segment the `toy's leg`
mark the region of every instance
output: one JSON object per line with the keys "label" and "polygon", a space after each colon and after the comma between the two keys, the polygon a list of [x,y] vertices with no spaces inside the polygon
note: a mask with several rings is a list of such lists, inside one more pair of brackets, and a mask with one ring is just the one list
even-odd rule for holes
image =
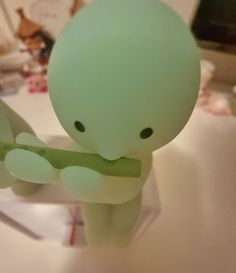
{"label": "toy's leg", "polygon": [[111,231],[111,240],[114,245],[122,247],[126,246],[129,242],[131,238],[132,234],[132,231],[135,224],[139,215],[140,208],[141,202],[141,194],[140,194],[130,201],[126,203],[118,205],[113,205],[112,209],[111,226],[112,230]]}
{"label": "toy's leg", "polygon": [[87,240],[89,244],[94,245],[100,245],[108,241],[109,239],[110,234],[109,229],[110,231],[110,226],[109,222],[111,215],[111,205],[103,204],[91,203],[83,202],[81,205],[82,214],[85,224],[85,235]]}

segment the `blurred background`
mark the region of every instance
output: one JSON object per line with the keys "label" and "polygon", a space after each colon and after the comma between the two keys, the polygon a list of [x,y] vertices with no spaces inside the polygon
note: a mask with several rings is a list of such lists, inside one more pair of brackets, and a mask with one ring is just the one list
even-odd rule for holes
{"label": "blurred background", "polygon": [[[28,86],[28,91],[32,93],[37,92],[47,92],[46,77],[48,59],[52,48],[57,36],[64,25],[74,14],[91,0],[8,0],[0,0],[0,90],[0,94],[15,92],[20,86],[22,82]],[[200,105],[204,110],[211,111],[217,114],[225,114],[234,113],[234,95],[233,88],[236,83],[236,9],[235,0],[163,0],[170,6],[180,15],[192,31],[201,50],[202,64],[202,83],[200,93]],[[215,97],[211,89],[207,90],[209,82],[214,82],[213,87],[214,91],[227,92],[227,97],[218,94]],[[228,95],[230,100],[228,105]]]}
{"label": "blurred background", "polygon": [[[187,24],[191,25],[194,32],[201,41],[202,51],[202,57],[214,62],[217,68],[215,72],[215,79],[233,84],[235,84],[236,72],[236,57],[226,53],[235,53],[235,42],[236,44],[235,31],[236,18],[235,11],[235,1],[233,0],[173,0],[163,0],[170,6],[174,8]],[[1,30],[11,42],[19,24],[19,17],[15,9],[22,7],[26,15],[33,21],[43,25],[55,38],[61,28],[69,18],[71,12],[73,13],[85,3],[89,2],[89,0],[59,0],[55,1],[45,0],[38,1],[30,0],[8,0],[1,0],[0,19]],[[222,52],[214,52],[220,48]]]}

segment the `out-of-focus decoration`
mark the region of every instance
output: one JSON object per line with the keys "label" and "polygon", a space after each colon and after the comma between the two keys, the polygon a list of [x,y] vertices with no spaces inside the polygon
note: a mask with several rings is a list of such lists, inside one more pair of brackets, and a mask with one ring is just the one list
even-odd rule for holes
{"label": "out-of-focus decoration", "polygon": [[222,92],[217,92],[212,90],[209,86],[209,85],[212,80],[214,76],[215,69],[215,65],[212,63],[206,60],[202,60],[201,63],[201,82],[198,100],[197,106],[201,108],[203,110],[207,112],[209,112],[216,115],[231,115],[232,113],[230,104],[231,104],[230,96],[228,93]]}
{"label": "out-of-focus decoration", "polygon": [[[5,23],[6,23],[4,27],[7,27],[11,34],[13,39],[14,39],[14,26],[12,20],[5,3],[4,0],[0,0],[0,9],[1,13],[3,16]],[[2,35],[2,31],[1,29],[1,33]]]}
{"label": "out-of-focus decoration", "polygon": [[210,91],[208,99],[206,105],[204,105],[203,109],[206,111],[213,113],[211,114],[220,115],[231,115],[231,110],[229,102],[229,97],[227,94],[223,93],[214,92]]}
{"label": "out-of-focus decoration", "polygon": [[10,71],[17,70],[21,69],[23,65],[30,61],[31,57],[27,52],[21,52],[18,50],[13,50],[3,55],[0,55],[0,70],[3,71]]}
{"label": "out-of-focus decoration", "polygon": [[16,34],[19,38],[24,39],[26,39],[31,36],[41,32],[43,28],[41,25],[37,24],[30,20],[25,16],[23,8],[20,8],[16,10],[16,11],[20,17],[20,20],[18,28]]}
{"label": "out-of-focus decoration", "polygon": [[[31,57],[28,53],[24,53],[20,52],[19,47],[19,42],[15,37],[15,33],[12,21],[4,1],[0,0],[0,6],[1,14],[3,15],[2,22],[3,22],[3,26],[1,26],[0,33],[1,33],[0,38],[0,71],[3,72],[15,71],[18,70],[31,59]],[[13,38],[10,38],[8,31],[6,29],[10,30],[11,33]]]}
{"label": "out-of-focus decoration", "polygon": [[64,26],[67,21],[83,6],[83,0],[37,0],[31,5],[30,10],[30,17],[33,18],[34,22],[38,23],[39,25],[43,25],[53,38],[56,38],[61,30]]}
{"label": "out-of-focus decoration", "polygon": [[32,60],[32,56],[27,52],[25,52],[20,49],[21,43],[18,38],[16,40],[15,30],[9,13],[4,0],[0,0],[0,9],[2,18],[2,29],[0,29],[0,60],[1,82],[1,94],[8,94],[16,91],[16,90],[23,82],[21,78],[22,72],[22,67],[27,66]]}
{"label": "out-of-focus decoration", "polygon": [[28,88],[28,92],[31,93],[35,93],[37,92],[44,93],[48,91],[47,84],[46,76],[44,74],[38,73],[39,74],[34,74],[25,79],[25,83],[27,84]]}
{"label": "out-of-focus decoration", "polygon": [[232,95],[229,100],[230,104],[231,111],[232,115],[236,116],[236,86],[234,86],[232,91]]}
{"label": "out-of-focus decoration", "polygon": [[34,74],[41,73],[46,73],[47,66],[43,66],[32,59],[30,62],[28,62],[22,66],[21,73],[24,78],[26,78]]}
{"label": "out-of-focus decoration", "polygon": [[23,84],[22,78],[18,70],[21,69],[22,65],[24,65],[30,58],[29,54],[25,53],[21,53],[18,49],[17,51],[16,42],[15,44],[11,41],[9,40],[5,34],[4,30],[0,29],[1,34],[0,37],[0,96],[10,94],[16,93],[21,85]]}
{"label": "out-of-focus decoration", "polygon": [[17,48],[16,43],[13,42],[8,39],[3,30],[0,29],[1,34],[0,37],[0,96],[12,94],[17,92],[20,87],[21,85],[22,87],[23,81],[21,75],[19,72],[24,64],[28,62],[31,57],[26,53],[21,53]]}
{"label": "out-of-focus decoration", "polygon": [[42,64],[48,63],[48,61],[54,42],[53,38],[50,36],[48,32],[46,32],[43,26],[36,23],[26,17],[22,8],[20,8],[16,10],[19,16],[20,16],[20,20],[18,28],[16,34],[24,43],[26,47],[26,51],[27,49],[33,57],[35,59]]}
{"label": "out-of-focus decoration", "polygon": [[202,60],[201,63],[201,83],[200,88],[202,92],[206,91],[208,87],[208,85],[213,78],[215,70],[215,65],[213,63],[206,60]]}
{"label": "out-of-focus decoration", "polygon": [[9,73],[0,73],[0,96],[5,95],[16,93],[19,88],[23,83],[22,78],[19,73],[13,72]]}
{"label": "out-of-focus decoration", "polygon": [[199,94],[198,101],[198,105],[200,106],[204,106],[207,102],[210,95],[210,91],[208,87],[209,84],[212,79],[214,74],[215,68],[214,64],[206,60],[201,60],[201,80]]}
{"label": "out-of-focus decoration", "polygon": [[9,39],[2,29],[0,29],[1,34],[0,39],[0,71],[2,71],[1,80],[0,95],[16,92],[20,85],[24,83],[27,85],[27,88],[30,93],[43,92],[47,92],[47,81],[46,77],[48,61],[55,39],[64,25],[71,17],[75,15],[82,6],[89,1],[79,0],[36,0],[29,6],[29,16],[27,16],[22,8],[18,8],[16,11],[19,16],[19,23],[16,31],[15,30],[4,1],[0,0],[0,7],[7,25],[9,25],[10,32],[12,33],[13,40]]}
{"label": "out-of-focus decoration", "polygon": [[5,34],[4,30],[1,27],[0,30],[0,34],[1,32],[0,39],[0,57],[3,53],[4,54],[10,51],[11,47],[12,47],[12,43],[9,40]]}
{"label": "out-of-focus decoration", "polygon": [[74,16],[77,12],[84,4],[85,3],[81,0],[74,0],[72,5],[70,9],[70,12],[71,16]]}

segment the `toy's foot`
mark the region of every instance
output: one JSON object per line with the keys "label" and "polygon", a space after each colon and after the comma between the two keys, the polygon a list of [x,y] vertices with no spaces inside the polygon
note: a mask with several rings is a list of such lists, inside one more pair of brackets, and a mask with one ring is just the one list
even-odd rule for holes
{"label": "toy's foot", "polygon": [[22,196],[29,196],[34,194],[38,192],[42,186],[43,185],[37,184],[35,184],[19,180],[17,180],[12,184],[11,188],[13,192],[17,195]]}

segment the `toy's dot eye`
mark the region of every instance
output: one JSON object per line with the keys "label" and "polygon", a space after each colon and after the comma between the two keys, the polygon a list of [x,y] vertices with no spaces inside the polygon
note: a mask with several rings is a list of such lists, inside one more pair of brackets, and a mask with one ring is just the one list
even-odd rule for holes
{"label": "toy's dot eye", "polygon": [[147,128],[143,129],[140,133],[140,138],[145,139],[146,139],[152,136],[153,132],[153,129],[151,128]]}
{"label": "toy's dot eye", "polygon": [[83,124],[81,122],[77,121],[75,121],[74,125],[77,130],[81,132],[85,132],[85,128]]}

